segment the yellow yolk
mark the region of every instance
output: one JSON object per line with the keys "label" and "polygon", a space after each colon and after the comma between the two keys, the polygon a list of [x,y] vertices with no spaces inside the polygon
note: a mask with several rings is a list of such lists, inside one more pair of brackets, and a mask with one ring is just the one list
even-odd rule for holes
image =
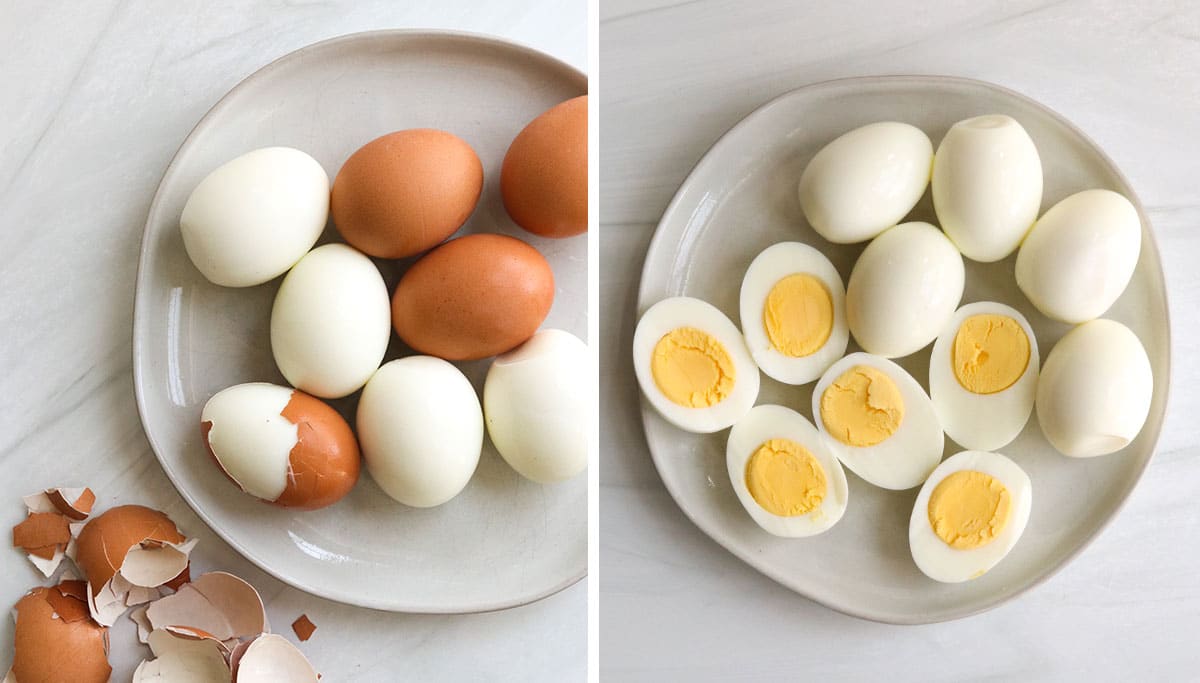
{"label": "yellow yolk", "polygon": [[716,338],[697,328],[684,327],[673,330],[658,341],[654,349],[651,360],[651,372],[658,387],[667,398],[678,405],[691,408],[701,408],[713,406],[724,400],[732,390],[735,377],[734,365],[726,349]]}
{"label": "yellow yolk", "polygon": [[1024,373],[1030,358],[1030,342],[1023,327],[1013,318],[998,314],[979,314],[967,318],[959,328],[954,340],[951,360],[956,378],[963,388],[975,394],[990,394],[1002,391],[1013,385]]}
{"label": "yellow yolk", "polygon": [[948,545],[956,549],[973,549],[985,546],[991,542],[1002,532],[1010,517],[1011,499],[1008,489],[994,477],[979,471],[961,470],[948,475],[934,489],[928,502],[928,517],[935,534]]}
{"label": "yellow yolk", "polygon": [[820,401],[820,411],[822,420],[829,433],[846,445],[858,447],[873,446],[889,438],[901,425],[904,415],[904,402],[899,390],[892,379],[876,368],[860,365],[847,370],[825,389]]}
{"label": "yellow yolk", "polygon": [[807,274],[792,274],[778,281],[769,292],[764,306],[763,323],[772,347],[789,357],[805,357],[819,350],[829,338],[833,325],[833,310],[832,299],[824,283],[814,276]]}
{"label": "yellow yolk", "polygon": [[827,486],[825,471],[818,460],[805,448],[792,440],[777,438],[763,443],[752,455],[746,465],[746,485],[752,497],[765,510],[774,515],[788,517],[808,514],[819,507],[826,496]]}

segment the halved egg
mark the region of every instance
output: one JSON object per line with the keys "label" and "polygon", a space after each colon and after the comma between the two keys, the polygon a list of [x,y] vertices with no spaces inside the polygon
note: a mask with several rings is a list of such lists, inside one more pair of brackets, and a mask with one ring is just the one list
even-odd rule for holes
{"label": "halved egg", "polygon": [[922,572],[934,580],[947,583],[957,583],[977,578],[999,563],[1011,550],[1025,529],[1031,509],[1032,491],[1030,480],[1020,466],[1002,454],[982,451],[964,451],[950,457],[935,469],[918,493],[910,521],[909,538],[913,559]]}
{"label": "halved egg", "polygon": [[662,416],[680,429],[698,433],[712,433],[729,427],[742,418],[753,406],[759,391],[759,374],[740,331],[721,311],[704,301],[688,297],[674,297],[655,303],[639,320],[633,339],[633,355],[636,375],[640,386],[649,401]]}
{"label": "halved egg", "polygon": [[815,248],[799,242],[782,242],[767,248],[756,257],[747,270],[741,286],[740,313],[746,343],[755,362],[762,371],[777,381],[794,385],[805,384],[818,378],[830,365],[844,354],[849,335],[845,310],[845,290],[841,277],[831,262]]}
{"label": "halved egg", "polygon": [[755,407],[731,428],[726,451],[730,479],[738,499],[756,523],[770,534],[783,537],[806,537],[824,532],[840,520],[847,508],[848,490],[844,471],[814,426],[799,413],[780,405],[761,405]]}
{"label": "halved egg", "polygon": [[843,464],[867,482],[886,489],[902,490],[921,485],[942,459],[944,444],[942,428],[929,397],[913,377],[892,361],[862,351],[848,355],[831,366],[818,382],[813,393],[813,413],[816,426],[826,437],[832,451]]}
{"label": "halved egg", "polygon": [[1022,431],[1032,411],[1037,390],[1040,362],[1036,337],[1026,318],[1013,308],[996,302],[977,302],[959,308],[934,344],[930,361],[929,382],[931,400],[946,434],[960,445],[973,450],[995,450],[1009,443]]}

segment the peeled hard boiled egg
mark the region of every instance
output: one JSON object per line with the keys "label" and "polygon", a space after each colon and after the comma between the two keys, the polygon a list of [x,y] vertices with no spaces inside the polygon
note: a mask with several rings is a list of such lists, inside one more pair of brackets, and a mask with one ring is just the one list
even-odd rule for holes
{"label": "peeled hard boiled egg", "polygon": [[740,313],[746,344],[755,362],[764,373],[780,382],[797,385],[813,381],[845,352],[849,336],[845,315],[845,292],[840,275],[830,261],[816,249],[803,243],[785,242],[768,247],[755,258],[746,273],[741,286]]}
{"label": "peeled hard boiled egg", "polygon": [[249,383],[232,386],[217,393],[205,405],[201,414],[201,435],[206,448],[226,475],[246,493],[281,506],[314,509],[331,505],[346,495],[357,481],[361,469],[358,444],[349,425],[334,409],[321,401],[298,390],[267,383]]}
{"label": "peeled hard boiled egg", "polygon": [[826,435],[831,450],[842,463],[867,482],[886,489],[901,490],[914,487],[924,481],[942,458],[944,443],[942,428],[929,398],[919,384],[900,366],[884,358],[859,352],[850,354],[831,366],[817,383],[812,397],[814,421],[821,432]]}
{"label": "peeled hard boiled egg", "polygon": [[870,239],[902,220],[917,203],[929,182],[933,153],[932,143],[923,131],[909,124],[894,122],[879,122],[860,127],[842,135],[817,152],[805,168],[799,183],[799,195],[801,207],[809,223],[819,235],[834,243],[854,243]]}
{"label": "peeled hard boiled egg", "polygon": [[726,458],[731,483],[740,502],[757,524],[770,534],[783,537],[806,537],[824,532],[840,520],[846,510],[848,491],[844,471],[814,426],[799,413],[780,405],[761,405],[755,407],[732,427],[727,443]]}
{"label": "peeled hard boiled egg", "polygon": [[1137,211],[1126,197],[1108,190],[1094,189],[1070,195],[1053,206],[1037,221],[1019,251],[1015,267],[1016,281],[1021,290],[1044,315],[1064,322],[1078,323],[1098,317],[1108,310],[1125,289],[1135,269],[1141,247],[1141,223]]}
{"label": "peeled hard boiled egg", "polygon": [[742,335],[730,320],[719,310],[706,302],[691,297],[676,297],[662,300],[648,309],[638,322],[633,341],[633,356],[636,374],[640,387],[652,406],[668,421],[683,430],[698,433],[711,433],[730,427],[744,416],[755,403],[761,379]]}
{"label": "peeled hard boiled egg", "polygon": [[912,222],[895,226],[877,237],[863,251],[851,272],[846,293],[846,311],[849,328],[858,344],[867,352],[889,358],[907,356],[929,344],[943,329],[961,300],[964,286],[965,272],[961,255],[941,231],[926,222]]}
{"label": "peeled hard boiled egg", "polygon": [[1009,443],[1022,431],[1033,409],[1039,374],[1039,355],[1036,337],[1027,320],[1015,309],[996,302],[978,302],[965,305],[956,311],[934,344],[930,360],[929,379],[930,397],[946,434],[956,442],[970,450],[995,450]]}
{"label": "peeled hard boiled egg", "polygon": [[388,362],[376,372],[363,390],[358,407],[356,421],[364,458],[372,478],[389,496],[402,503],[415,507],[431,507],[445,503],[462,491],[476,469],[482,447],[484,428],[483,415],[476,393],[467,378],[451,363],[429,356],[411,356]]}
{"label": "peeled hard boiled egg", "polygon": [[594,390],[594,375],[586,344],[570,333],[554,329],[540,330],[529,340],[512,351],[496,358],[488,371],[483,392],[483,405],[488,434],[502,457],[522,476],[539,483],[551,483],[571,478],[586,468],[589,426],[591,422]]}
{"label": "peeled hard boiled egg", "polygon": [[957,583],[977,578],[995,566],[1009,553],[1024,531],[1031,511],[1032,491],[1030,480],[1022,468],[1002,454],[980,451],[963,451],[952,456],[938,466],[923,485],[916,499],[909,527],[910,551],[919,569],[935,581]]}
{"label": "peeled hard boiled egg", "polygon": [[286,272],[313,246],[325,228],[329,210],[329,179],[321,165],[302,151],[285,147],[270,147],[249,152],[222,165],[205,177],[189,196],[179,221],[185,248],[191,260],[209,281],[222,286],[245,287],[264,283]]}
{"label": "peeled hard boiled egg", "polygon": [[1135,334],[1121,323],[1105,319],[1098,319],[1077,326],[1062,337],[1049,353],[1038,384],[1036,406],[1039,421],[1046,438],[1059,452],[1071,457],[1087,457],[1103,455],[1122,449],[1137,436],[1146,420],[1152,399],[1153,380],[1151,366],[1144,348]]}
{"label": "peeled hard boiled egg", "polygon": [[511,143],[502,165],[500,185],[504,206],[515,222],[527,231],[543,237],[562,238],[580,234],[587,231],[588,186],[588,96],[584,95],[563,102],[549,109],[530,122]]}
{"label": "peeled hard boiled egg", "polygon": [[1015,119],[1004,115],[984,115],[957,122],[949,130],[938,147],[933,165],[932,192],[935,211],[942,228],[965,257],[982,262],[993,262],[1004,258],[1015,250],[1036,220],[1042,199],[1043,177],[1040,158],[1031,137]]}

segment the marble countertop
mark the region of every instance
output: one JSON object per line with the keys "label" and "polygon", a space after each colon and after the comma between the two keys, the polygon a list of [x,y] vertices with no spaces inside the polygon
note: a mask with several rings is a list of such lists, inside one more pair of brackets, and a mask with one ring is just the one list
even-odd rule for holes
{"label": "marble countertop", "polygon": [[[601,294],[600,668],[605,681],[811,680],[1192,680],[1200,657],[1194,642],[1200,623],[1200,587],[1193,575],[1200,564],[1199,445],[1194,416],[1200,409],[1200,393],[1189,381],[1200,373],[1200,268],[1200,183],[1200,7],[1189,2],[1046,1],[913,3],[856,1],[834,3],[607,0],[601,4]],[[954,622],[914,627],[887,626],[846,617],[795,595],[737,560],[692,525],[672,502],[651,462],[641,429],[637,389],[629,359],[641,262],[658,218],[693,164],[722,133],[761,103],[791,88],[837,77],[880,74],[946,74],[985,79],[1029,95],[1071,119],[1110,154],[1132,183],[1150,214],[1166,272],[1172,321],[1173,380],[1165,428],[1150,468],[1119,516],[1080,557],[1045,584],[991,612]]]}
{"label": "marble countertop", "polygon": [[[295,640],[288,624],[306,612],[319,629],[302,648],[327,681],[458,680],[562,681],[582,679],[586,668],[587,581],[538,603],[497,613],[457,616],[394,615],[332,603],[287,587],[242,559],[197,518],[167,481],[144,436],[135,406],[131,368],[133,289],[141,236],[149,205],[163,171],[189,130],[219,97],[246,75],[289,51],[331,36],[378,28],[446,28],[493,34],[527,44],[584,69],[587,64],[586,3],[530,0],[510,2],[171,2],[99,0],[85,3],[4,3],[0,5],[0,473],[0,506],[4,529],[23,518],[20,496],[51,485],[89,485],[99,494],[98,508],[136,502],[162,509],[200,543],[193,557],[195,570],[226,569],[259,587],[276,630]],[[17,552],[10,550],[0,572],[0,605],[10,605],[42,578]],[[135,645],[131,622],[122,619],[112,634],[114,681],[125,680],[148,650]],[[13,621],[6,617],[0,620],[0,671],[7,670],[12,658]]]}

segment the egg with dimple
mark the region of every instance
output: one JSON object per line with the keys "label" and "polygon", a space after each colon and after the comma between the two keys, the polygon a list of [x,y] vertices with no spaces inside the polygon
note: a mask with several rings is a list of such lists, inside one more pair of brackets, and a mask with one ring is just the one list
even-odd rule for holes
{"label": "egg with dimple", "polygon": [[848,491],[844,470],[815,427],[799,413],[780,405],[761,405],[755,407],[730,429],[726,452],[727,467],[734,492],[753,520],[768,533],[783,537],[807,537],[825,532],[840,520],[846,510]]}
{"label": "egg with dimple", "polygon": [[1038,380],[1040,363],[1037,340],[1032,327],[1021,313],[1006,305],[994,302],[976,302],[959,308],[933,345],[929,369],[930,397],[946,434],[957,443],[971,450],[996,450],[1011,442],[1024,428],[1033,409]]}
{"label": "egg with dimple", "polygon": [[756,364],[768,376],[780,382],[797,385],[813,381],[845,352],[849,336],[845,313],[845,291],[840,275],[830,261],[815,248],[799,242],[783,242],[769,247],[759,254],[750,265],[742,282],[740,296],[740,315],[747,346]]}
{"label": "egg with dimple", "polygon": [[857,343],[867,352],[889,358],[908,356],[932,342],[945,326],[962,299],[965,280],[965,270],[961,255],[941,231],[928,223],[912,222],[899,225],[881,234],[866,247],[855,264],[848,282],[846,294],[846,312],[849,329]]}
{"label": "egg with dimple", "polygon": [[742,418],[754,404],[760,388],[759,372],[738,329],[719,309],[704,301],[688,297],[675,297],[662,300],[650,307],[641,317],[634,332],[633,357],[635,372],[639,385],[650,404],[669,422],[686,431],[697,433],[712,433],[729,427]]}
{"label": "egg with dimple", "polygon": [[834,243],[854,243],[872,239],[904,218],[919,201],[929,183],[933,154],[932,144],[924,132],[912,125],[896,122],[879,122],[857,128],[838,137],[815,154],[804,169],[799,184],[800,205],[808,222],[819,235]]}
{"label": "egg with dimple", "polygon": [[501,172],[500,185],[504,206],[515,222],[527,231],[543,237],[562,238],[580,234],[587,231],[588,193],[588,96],[584,95],[558,104],[538,116],[525,127],[512,142],[505,156]]}
{"label": "egg with dimple", "polygon": [[939,582],[958,583],[980,577],[1006,557],[1020,538],[1027,524],[1032,504],[1032,486],[1029,478],[1020,466],[1002,454],[982,451],[963,451],[948,458],[934,470],[922,487],[915,502],[909,525],[910,552],[918,568],[929,577]]}
{"label": "egg with dimple", "polygon": [[943,431],[931,401],[918,382],[902,368],[890,360],[858,351],[848,355],[831,366],[817,383],[811,398],[815,425],[825,436],[834,455],[848,468],[867,482],[882,488],[900,490],[912,488],[924,481],[941,460],[944,447]]}

